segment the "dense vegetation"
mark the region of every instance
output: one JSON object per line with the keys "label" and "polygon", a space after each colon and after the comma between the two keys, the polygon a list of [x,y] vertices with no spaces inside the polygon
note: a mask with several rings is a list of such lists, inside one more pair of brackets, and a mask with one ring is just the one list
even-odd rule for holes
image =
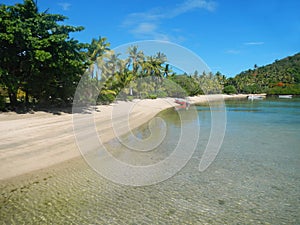
{"label": "dense vegetation", "polygon": [[[216,82],[204,81],[214,76],[212,74],[199,76],[195,73],[193,77],[191,75],[175,76],[167,63],[167,56],[160,52],[152,56],[145,55],[137,46],[133,46],[128,49],[128,55],[126,59],[120,59],[119,55],[109,49],[109,44],[105,38],[93,39],[90,44],[82,43],[70,37],[70,32],[79,32],[85,28],[62,25],[66,17],[46,12],[39,12],[36,3],[32,0],[24,0],[24,3],[12,6],[0,5],[0,19],[1,23],[0,30],[0,108],[8,107],[13,110],[19,107],[30,107],[36,105],[67,105],[73,102],[73,96],[81,78],[83,78],[84,83],[92,86],[98,97],[97,103],[109,103],[118,98],[125,99],[167,97],[165,96],[181,97],[203,93],[200,87],[205,85],[205,93],[212,93],[208,85],[216,89]],[[89,89],[86,94],[81,96],[79,100],[85,102],[92,101]]]}
{"label": "dense vegetation", "polygon": [[236,77],[227,79],[227,84],[235,87],[238,93],[266,93],[271,95],[278,94],[300,94],[300,53],[293,55],[280,60],[277,60],[273,63],[269,65],[258,67],[255,64],[253,69],[250,69],[239,74]]}
{"label": "dense vegetation", "polygon": [[254,66],[254,68],[241,73],[233,78],[227,78],[219,72],[215,74],[195,71],[194,74],[175,74],[168,64],[167,56],[160,52],[150,56],[145,55],[137,46],[132,46],[128,49],[127,56],[122,58],[109,48],[110,44],[105,38],[92,39],[90,44],[82,43],[70,37],[70,33],[81,31],[85,28],[65,25],[62,24],[67,18],[61,15],[51,14],[47,12],[39,12],[37,5],[33,0],[24,0],[24,4],[17,4],[13,6],[0,5],[0,109],[9,108],[14,110],[20,107],[32,107],[38,105],[55,105],[65,106],[72,103],[75,91],[81,79],[93,88],[80,97],[79,101],[86,102],[92,102],[90,91],[96,92],[93,94],[97,96],[96,103],[108,104],[116,99],[130,100],[134,98],[181,97],[203,94],[225,93],[229,94],[242,93],[258,93],[265,92],[269,94],[300,94],[300,53],[281,60],[277,60],[272,64],[261,67]]}
{"label": "dense vegetation", "polygon": [[61,15],[48,14],[47,12],[40,13],[35,3],[31,0],[25,0],[23,4],[17,4],[13,6],[0,5],[0,10],[0,72],[0,83],[2,87],[2,92],[7,92],[10,102],[11,107],[16,107],[19,101],[23,101],[27,105],[29,101],[46,102],[54,101],[58,99],[62,101],[71,101],[74,91],[82,73],[86,67],[87,62],[84,50],[87,46],[73,39],[69,38],[69,33],[74,32],[81,31],[84,27],[78,27],[59,25],[67,18]]}

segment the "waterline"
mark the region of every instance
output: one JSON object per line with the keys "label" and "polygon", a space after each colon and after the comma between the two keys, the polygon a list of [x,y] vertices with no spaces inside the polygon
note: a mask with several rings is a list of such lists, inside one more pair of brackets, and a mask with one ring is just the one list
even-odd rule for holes
{"label": "waterline", "polygon": [[[159,184],[143,187],[134,187],[118,185],[98,176],[95,172],[88,167],[82,159],[77,159],[37,173],[29,174],[25,177],[6,181],[0,183],[1,199],[0,221],[4,223],[23,223],[32,224],[43,223],[64,224],[68,223],[85,224],[201,224],[205,223],[214,224],[285,224],[299,224],[300,188],[300,160],[299,143],[300,121],[300,101],[289,102],[281,100],[265,100],[260,102],[238,101],[227,101],[227,130],[221,150],[216,159],[206,171],[198,172],[198,166],[209,136],[211,115],[208,106],[202,105],[198,106],[200,131],[200,140],[195,153],[187,165],[173,177]],[[166,118],[167,126],[172,127],[172,131],[176,136],[176,114],[172,111],[162,112],[161,118]],[[168,154],[167,150],[163,153]]]}

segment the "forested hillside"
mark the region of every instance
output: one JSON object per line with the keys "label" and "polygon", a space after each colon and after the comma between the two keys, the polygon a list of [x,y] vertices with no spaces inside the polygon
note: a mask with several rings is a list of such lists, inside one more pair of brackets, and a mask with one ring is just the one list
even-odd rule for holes
{"label": "forested hillside", "polygon": [[[84,81],[94,87],[95,91],[99,96],[94,103],[101,104],[107,104],[119,98],[129,100],[135,98],[182,97],[203,94],[218,94],[223,92],[229,94],[239,93],[296,94],[300,94],[300,53],[278,60],[271,64],[260,67],[256,65],[251,69],[243,72],[232,78],[226,78],[221,72],[211,73],[213,72],[196,71],[192,74],[179,75],[172,71],[172,67],[168,65],[168,57],[162,52],[158,52],[154,55],[145,55],[143,51],[136,46],[129,46],[127,59],[121,59],[119,54],[109,49],[110,44],[107,39],[100,36],[98,39],[93,38],[90,44],[82,43],[75,39],[70,37],[70,33],[83,31],[83,27],[68,26],[63,24],[66,18],[65,16],[39,11],[36,2],[32,0],[24,0],[24,3],[11,6],[0,4],[0,110],[15,110],[20,107],[30,108],[36,106],[63,106],[72,105],[75,91],[80,80],[85,77]],[[81,96],[82,101],[89,102],[91,93],[87,92],[85,96]]]}
{"label": "forested hillside", "polygon": [[266,66],[258,67],[254,64],[254,68],[243,72],[237,75],[233,78],[229,78],[227,81],[227,85],[233,85],[239,93],[262,93],[264,92],[270,94],[300,94],[300,52],[292,56],[289,56],[280,60],[275,60],[275,62]]}

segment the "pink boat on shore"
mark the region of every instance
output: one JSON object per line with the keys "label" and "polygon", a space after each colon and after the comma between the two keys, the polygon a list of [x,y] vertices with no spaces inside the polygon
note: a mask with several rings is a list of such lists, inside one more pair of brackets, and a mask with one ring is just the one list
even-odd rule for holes
{"label": "pink boat on shore", "polygon": [[175,106],[175,110],[184,109],[188,110],[190,105],[190,104],[187,100],[183,99],[175,99],[175,103],[180,104],[177,106]]}

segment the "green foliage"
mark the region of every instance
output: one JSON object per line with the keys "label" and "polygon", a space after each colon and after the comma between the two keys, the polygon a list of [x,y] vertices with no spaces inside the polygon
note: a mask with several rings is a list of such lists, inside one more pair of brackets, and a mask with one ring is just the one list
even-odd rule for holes
{"label": "green foliage", "polygon": [[[236,93],[257,93],[266,92],[270,94],[300,94],[300,53],[290,56],[266,66],[259,67],[255,64],[253,68],[239,74],[235,77],[227,79],[219,71],[215,74],[205,72],[200,75],[197,71],[192,75],[168,75],[172,72],[167,63],[167,56],[160,52],[154,55],[148,56],[136,46],[130,46],[127,59],[120,59],[118,55],[109,49],[110,45],[105,38],[92,39],[91,44],[83,44],[69,37],[71,32],[80,32],[84,27],[78,27],[62,25],[66,17],[62,15],[50,14],[46,12],[40,13],[34,0],[24,0],[24,4],[17,4],[13,6],[0,5],[0,85],[9,97],[11,106],[15,108],[20,100],[27,103],[31,100],[43,104],[50,104],[65,105],[72,102],[76,88],[81,78],[82,92],[77,100],[82,103],[91,104],[101,103],[106,104],[113,102],[116,98],[125,100],[134,98],[183,97],[201,94]],[[5,104],[0,92],[0,108]]]}
{"label": "green foliage", "polygon": [[52,57],[51,53],[47,52],[43,50],[36,50],[35,53],[35,59],[41,62],[43,62],[50,59]]}
{"label": "green foliage", "polygon": [[112,103],[115,99],[117,97],[113,94],[107,94],[109,93],[104,94],[100,93],[100,95],[98,97],[97,103],[98,102],[102,104],[106,104],[105,105]]}
{"label": "green foliage", "polygon": [[257,84],[252,84],[250,85],[244,86],[242,90],[243,93],[247,93],[256,94],[264,92],[262,91],[263,89]]}
{"label": "green foliage", "polygon": [[[265,92],[270,93],[286,91],[286,89],[274,87],[279,83],[285,86],[295,85],[300,83],[300,53],[293,55],[280,60],[276,60],[272,64],[260,67],[255,66],[254,69],[250,69],[239,74],[235,77],[230,80],[227,80],[228,84],[234,85],[239,93],[261,93]],[[286,88],[290,90],[289,91],[297,93],[297,88]]]}
{"label": "green foliage", "polygon": [[155,94],[150,94],[146,97],[149,99],[156,99],[157,97],[157,95]]}
{"label": "green foliage", "polygon": [[218,94],[222,93],[222,90],[226,80],[225,76],[218,72],[214,75],[214,74],[210,72],[208,73],[203,72],[200,76],[196,70],[194,74],[192,77],[197,84],[199,89],[198,95],[199,94]]}
{"label": "green foliage", "polygon": [[299,85],[300,81],[300,72],[298,73],[295,72],[294,75],[294,79],[295,83],[298,83]]}
{"label": "green foliage", "polygon": [[128,50],[128,55],[127,59],[120,59],[119,55],[110,50],[106,47],[107,45],[104,40],[100,38],[99,40],[92,39],[91,46],[95,46],[89,48],[88,55],[90,60],[97,58],[96,59],[95,63],[92,63],[89,68],[90,78],[91,80],[95,79],[96,80],[100,95],[97,102],[108,104],[116,99],[127,100],[129,95],[133,98],[143,98],[163,96],[167,96],[167,95],[162,86],[163,80],[163,74],[166,73],[166,69],[162,64],[166,61],[166,56],[159,52],[153,56],[145,56],[143,52],[139,50],[137,46],[131,46]]}
{"label": "green foliage", "polygon": [[276,86],[272,88],[268,89],[267,93],[268,95],[272,95],[289,94],[300,95],[300,84],[292,84],[294,85],[282,86],[283,87]]}
{"label": "green foliage", "polygon": [[223,90],[224,93],[227,94],[236,94],[237,92],[236,88],[232,85],[227,85],[229,86],[225,86]]}
{"label": "green foliage", "polygon": [[160,97],[171,97],[182,98],[187,96],[187,92],[179,85],[176,83],[170,78],[171,79],[164,79],[161,90],[157,92],[157,96]]}
{"label": "green foliage", "polygon": [[130,101],[134,100],[134,97],[132,96],[127,96],[126,100]]}
{"label": "green foliage", "polygon": [[83,27],[68,26],[60,24],[67,18],[61,15],[42,13],[38,12],[37,6],[33,0],[24,0],[24,4],[17,4],[13,6],[0,5],[0,19],[1,23],[0,30],[0,83],[7,89],[10,99],[10,104],[14,107],[17,103],[17,93],[19,89],[26,93],[24,99],[27,104],[30,98],[42,103],[47,104],[58,100],[64,102],[71,102],[76,87],[81,75],[86,67],[86,56],[84,52],[86,45],[69,38],[69,33],[83,30]]}
{"label": "green foliage", "polygon": [[185,90],[188,96],[193,96],[201,93],[201,89],[200,88],[199,83],[196,82],[196,80],[189,76],[185,75],[178,75],[180,76],[175,76],[171,78],[172,80],[173,81]]}
{"label": "green foliage", "polygon": [[6,107],[6,101],[5,97],[0,94],[0,111],[3,111]]}
{"label": "green foliage", "polygon": [[169,96],[171,96],[167,94],[169,93],[165,90],[160,90],[156,92],[157,99],[158,98],[164,98]]}
{"label": "green foliage", "polygon": [[92,63],[96,61],[98,59],[96,58],[102,57],[105,53],[111,49],[109,49],[110,43],[108,43],[106,38],[99,37],[98,40],[93,38],[90,45],[88,46],[88,50],[87,54],[89,58]]}

